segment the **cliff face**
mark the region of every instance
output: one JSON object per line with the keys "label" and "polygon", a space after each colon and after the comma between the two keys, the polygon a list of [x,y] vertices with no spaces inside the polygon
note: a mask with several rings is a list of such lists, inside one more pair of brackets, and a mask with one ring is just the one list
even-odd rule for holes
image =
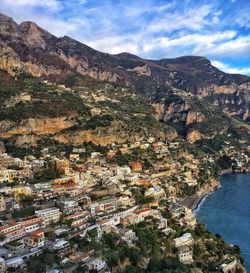
{"label": "cliff face", "polygon": [[[213,131],[207,112],[221,115],[221,113],[237,118],[246,124],[250,122],[249,108],[250,104],[250,80],[248,76],[227,74],[212,66],[209,60],[203,57],[191,56],[180,57],[175,59],[147,60],[128,53],[113,55],[97,51],[67,36],[58,38],[31,22],[24,22],[19,25],[11,18],[0,14],[0,68],[15,76],[22,72],[26,72],[36,77],[59,83],[66,82],[73,74],[102,81],[107,81],[127,87],[136,91],[138,95],[146,98],[155,111],[154,116],[157,120],[177,128],[178,133],[192,142],[201,139],[213,137],[218,129],[216,125]],[[47,121],[50,125],[41,120],[38,126],[33,123],[32,128],[36,135],[42,134],[43,130],[47,134],[59,132],[72,126],[71,122],[62,119],[58,124],[56,131],[52,120]],[[26,119],[16,126],[9,124],[7,119],[1,126],[0,136],[5,137],[15,134],[29,134],[31,120]],[[62,141],[66,141],[71,137],[65,135],[56,137]],[[199,104],[191,102],[197,100],[203,103],[201,108]],[[207,126],[211,129],[207,131],[200,128]],[[85,133],[84,139],[89,139],[89,133]],[[103,142],[108,143],[112,140]]]}

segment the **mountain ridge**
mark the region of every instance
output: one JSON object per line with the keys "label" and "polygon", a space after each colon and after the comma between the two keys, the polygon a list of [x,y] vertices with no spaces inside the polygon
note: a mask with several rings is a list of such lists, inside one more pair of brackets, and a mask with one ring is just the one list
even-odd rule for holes
{"label": "mountain ridge", "polygon": [[[250,120],[250,77],[242,75],[224,73],[213,66],[207,58],[200,56],[184,56],[170,59],[152,60],[144,59],[127,52],[112,55],[98,51],[67,36],[58,38],[32,22],[24,22],[18,25],[11,17],[0,14],[0,68],[15,77],[23,73],[28,73],[43,80],[58,84],[64,84],[68,87],[74,87],[81,77],[93,79],[102,82],[107,82],[128,88],[146,101],[145,107],[152,109],[154,118],[158,121],[174,127],[178,134],[192,142],[212,138],[228,129],[232,123],[248,128]],[[221,127],[216,123],[213,129],[210,125],[212,115],[217,120],[221,120]]]}

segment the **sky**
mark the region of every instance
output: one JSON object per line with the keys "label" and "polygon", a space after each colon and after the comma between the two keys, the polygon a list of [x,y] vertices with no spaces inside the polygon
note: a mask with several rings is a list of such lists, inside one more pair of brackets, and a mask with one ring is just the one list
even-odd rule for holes
{"label": "sky", "polygon": [[250,75],[250,0],[212,0],[206,1],[194,0],[90,0],[0,0],[0,12],[11,17],[17,22],[32,21],[55,35],[60,37],[66,35],[71,37],[101,51],[113,54],[124,52],[129,52],[144,58],[154,59],[171,58],[186,55],[197,55],[204,56],[210,59],[213,65],[226,72],[246,74]]}

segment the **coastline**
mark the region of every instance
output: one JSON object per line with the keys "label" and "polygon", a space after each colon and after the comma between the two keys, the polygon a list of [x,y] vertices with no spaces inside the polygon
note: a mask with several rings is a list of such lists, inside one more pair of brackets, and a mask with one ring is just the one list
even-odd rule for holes
{"label": "coastline", "polygon": [[194,195],[185,197],[181,202],[181,204],[192,210],[193,212],[197,210],[202,203],[206,198],[208,196],[215,191],[221,187],[220,182],[220,178],[215,180],[212,180],[212,185],[209,186],[202,189]]}
{"label": "coastline", "polygon": [[197,210],[200,205],[206,198],[206,197],[210,195],[213,191],[202,191],[202,192],[195,194],[196,195],[186,197],[184,200],[182,200],[181,204],[187,207],[193,211],[193,212]]}
{"label": "coastline", "polygon": [[248,169],[241,171],[236,172],[231,169],[230,169],[221,170],[221,171],[218,179],[214,180],[213,179],[212,186],[208,187],[206,187],[195,194],[194,195],[185,197],[180,203],[185,206],[192,210],[194,212],[198,210],[200,206],[207,197],[214,192],[220,188],[221,188],[221,186],[220,181],[222,176],[226,174],[237,173],[245,173],[250,172],[250,170]]}
{"label": "coastline", "polygon": [[[199,210],[206,198],[217,190],[222,187],[219,182],[219,186],[214,188],[215,189],[206,192],[206,191],[199,192],[192,196],[193,199],[195,200],[189,208],[191,209],[197,219],[197,214],[196,214]],[[220,182],[222,177],[222,176],[228,174],[245,174],[249,173],[250,175],[250,168],[239,171],[225,170],[221,171],[220,175],[218,179]],[[240,268],[242,269],[244,273],[245,273],[249,272],[246,270],[245,263],[239,260],[238,260],[237,264],[238,268]],[[241,256],[242,258],[242,254],[241,252]],[[185,201],[184,199],[183,201]],[[229,244],[228,242],[227,244]]]}

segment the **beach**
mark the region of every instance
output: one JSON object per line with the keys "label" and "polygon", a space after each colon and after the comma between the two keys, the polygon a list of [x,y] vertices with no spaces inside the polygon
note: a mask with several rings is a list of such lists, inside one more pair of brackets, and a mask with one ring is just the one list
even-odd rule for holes
{"label": "beach", "polygon": [[203,191],[194,195],[185,197],[181,202],[181,204],[185,206],[194,211],[195,210],[196,210],[199,205],[203,200],[207,196],[212,192],[209,191]]}

